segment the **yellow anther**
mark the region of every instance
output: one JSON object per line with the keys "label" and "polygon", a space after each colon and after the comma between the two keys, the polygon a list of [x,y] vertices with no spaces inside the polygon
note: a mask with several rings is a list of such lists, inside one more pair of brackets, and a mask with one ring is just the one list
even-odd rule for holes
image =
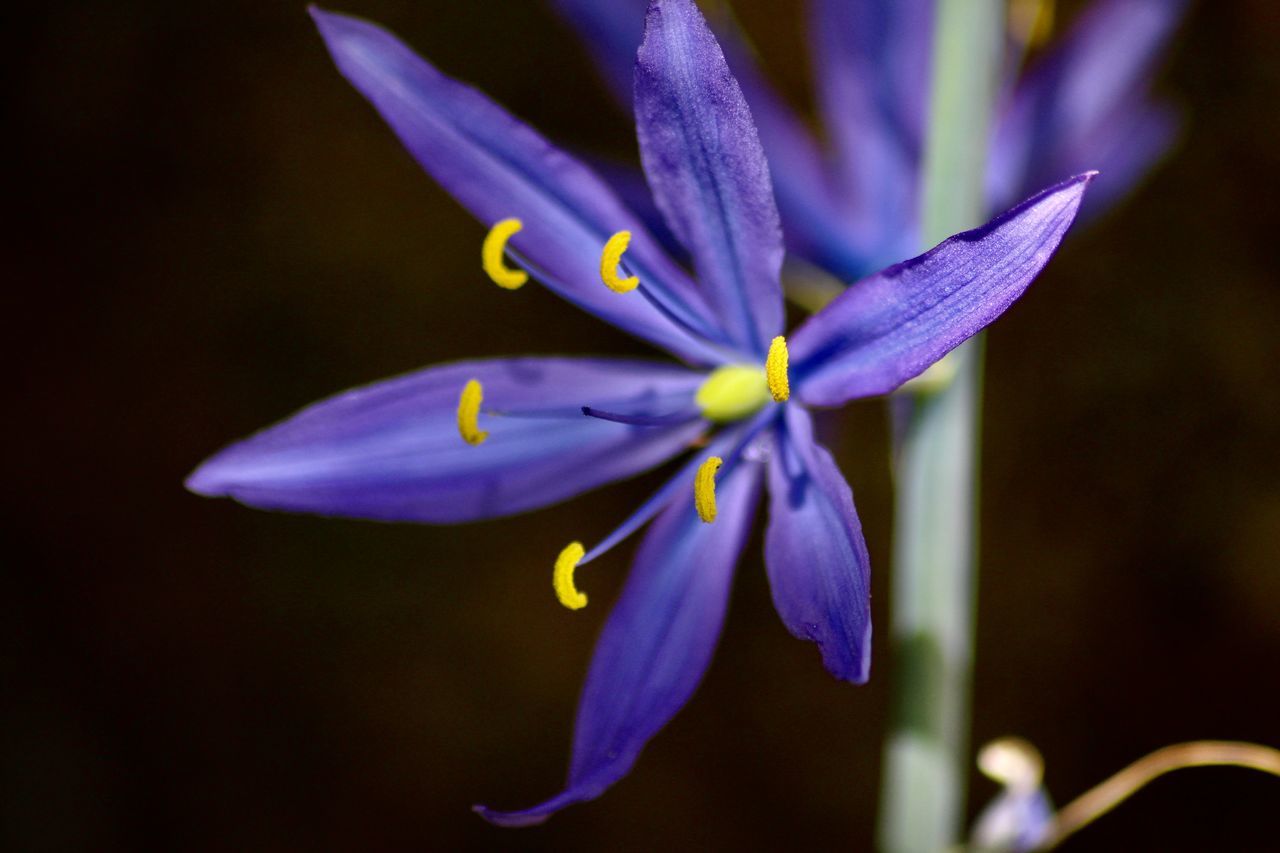
{"label": "yellow anther", "polygon": [[769,402],[770,396],[765,371],[756,365],[724,365],[714,370],[696,392],[695,401],[707,419],[720,423],[737,421],[750,415],[762,408]]}
{"label": "yellow anther", "polygon": [[518,289],[528,281],[528,275],[524,270],[508,268],[503,260],[509,238],[523,229],[523,222],[517,218],[509,218],[497,222],[486,235],[482,247],[482,265],[484,270],[497,285],[505,289],[512,290]]}
{"label": "yellow anther", "polygon": [[479,381],[472,379],[465,384],[460,396],[457,412],[457,422],[460,435],[468,444],[478,445],[485,441],[488,436],[488,431],[481,431],[478,426],[478,418],[483,396],[482,387]]}
{"label": "yellow anther", "polygon": [[715,487],[715,476],[723,463],[720,457],[713,456],[704,461],[695,474],[694,493],[695,508],[701,520],[706,523],[713,523],[717,514]]}
{"label": "yellow anther", "polygon": [[789,381],[788,376],[789,356],[786,342],[784,336],[778,336],[772,339],[766,358],[765,371],[769,391],[775,402],[786,402],[789,398]]}
{"label": "yellow anther", "polygon": [[600,273],[604,284],[616,293],[627,293],[635,289],[640,283],[638,277],[619,278],[618,269],[623,254],[628,248],[632,236],[630,231],[620,231],[610,237],[603,249],[600,262]]}
{"label": "yellow anther", "polygon": [[586,595],[577,590],[574,584],[574,572],[585,553],[583,545],[575,541],[564,548],[557,558],[553,574],[553,586],[560,603],[568,609],[575,610],[585,607],[588,600]]}

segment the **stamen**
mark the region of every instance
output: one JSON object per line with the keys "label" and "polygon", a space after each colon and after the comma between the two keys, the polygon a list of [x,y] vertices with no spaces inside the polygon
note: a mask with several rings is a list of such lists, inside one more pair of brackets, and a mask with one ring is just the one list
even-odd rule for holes
{"label": "stamen", "polygon": [[620,294],[627,293],[635,289],[640,284],[638,276],[631,276],[624,279],[619,277],[618,270],[622,255],[628,248],[631,238],[631,232],[625,230],[616,233],[609,238],[602,252],[600,264],[600,274],[605,285],[615,292]]}
{"label": "stamen", "polygon": [[715,476],[723,463],[723,458],[716,456],[712,456],[702,463],[695,475],[694,492],[695,508],[701,520],[705,523],[712,523],[716,519],[717,511],[715,489]]}
{"label": "stamen", "polygon": [[472,379],[465,384],[460,396],[457,412],[457,422],[460,435],[470,445],[478,445],[484,442],[489,435],[488,431],[481,431],[478,426],[478,417],[483,397],[482,386],[478,380]]}
{"label": "stamen", "polygon": [[519,218],[508,218],[495,223],[486,236],[482,246],[482,267],[496,285],[509,290],[515,290],[527,283],[528,275],[524,270],[508,268],[504,262],[504,254],[507,248],[507,243],[512,236],[522,230],[523,224]]}
{"label": "stamen", "polygon": [[[685,464],[620,525],[587,553],[580,562],[580,566],[590,563],[608,552],[637,531],[668,506],[682,494],[686,495],[691,480],[696,482],[697,471],[701,464],[695,458]],[[757,416],[755,420],[743,426],[731,428],[722,432],[712,440],[704,438],[690,445],[699,448],[710,446],[711,453],[726,460],[725,465],[732,466],[747,453],[747,449],[763,429],[772,422],[773,414],[765,412]]]}
{"label": "stamen", "polygon": [[789,398],[789,383],[788,374],[789,356],[786,342],[784,336],[777,336],[772,340],[767,354],[765,366],[768,388],[775,402],[786,402]]}
{"label": "stamen", "polygon": [[602,420],[636,426],[654,427],[675,425],[687,422],[697,417],[697,412],[688,410],[659,415],[630,414],[626,413],[612,412],[584,405],[581,409],[582,415]]}
{"label": "stamen", "polygon": [[562,605],[571,610],[581,609],[587,605],[587,596],[576,589],[574,582],[574,572],[585,553],[583,545],[575,541],[566,546],[557,557],[553,574],[553,585],[558,599]]}

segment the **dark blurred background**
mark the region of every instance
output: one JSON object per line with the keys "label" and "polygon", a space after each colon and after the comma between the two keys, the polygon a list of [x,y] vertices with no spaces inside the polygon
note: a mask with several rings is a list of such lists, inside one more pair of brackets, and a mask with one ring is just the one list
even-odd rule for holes
{"label": "dark blurred background", "polygon": [[[3,643],[3,847],[24,850],[639,850],[868,849],[872,840],[889,665],[883,655],[865,689],[831,681],[811,646],[790,639],[772,611],[757,549],[743,562],[721,651],[696,699],[646,751],[634,773],[602,799],[525,832],[493,829],[468,812],[472,802],[523,806],[559,790],[575,701],[594,638],[627,567],[627,548],[591,568],[589,609],[570,615],[550,594],[550,560],[570,537],[589,540],[612,527],[655,482],[651,476],[525,518],[450,528],[381,525],[262,513],[184,493],[183,475],[218,447],[331,392],[444,359],[514,353],[644,353],[644,348],[533,287],[511,295],[487,283],[477,266],[482,230],[424,175],[330,63],[300,2],[47,2],[11,9],[6,80],[11,379],[3,513],[10,538],[0,614]],[[1162,87],[1185,105],[1191,120],[1182,148],[1122,209],[1073,237],[1046,274],[990,335],[974,742],[1021,733],[1045,752],[1049,788],[1063,802],[1145,752],[1174,741],[1211,737],[1280,743],[1280,373],[1280,276],[1276,249],[1280,122],[1280,10],[1269,0],[1201,4],[1184,30]],[[635,140],[570,33],[538,2],[351,0],[346,9],[385,23],[447,71],[475,83],[556,139],[628,158]],[[1162,779],[1068,844],[1067,850],[1275,850],[1280,783],[1249,771],[1201,769]],[[874,562],[877,613],[884,637],[891,501],[883,404],[874,400],[847,409],[839,457],[858,496]],[[810,104],[799,2],[742,1],[737,7],[784,89]],[[971,810],[995,792],[974,774]]]}

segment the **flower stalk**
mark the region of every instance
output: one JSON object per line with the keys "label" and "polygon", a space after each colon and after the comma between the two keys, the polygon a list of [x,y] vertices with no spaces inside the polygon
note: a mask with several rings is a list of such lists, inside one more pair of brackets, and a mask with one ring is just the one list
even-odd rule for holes
{"label": "flower stalk", "polygon": [[1280,750],[1252,743],[1213,741],[1197,741],[1167,746],[1145,756],[1078,797],[1058,812],[1047,836],[1034,850],[1043,851],[1054,849],[1068,837],[1109,812],[1137,791],[1158,777],[1176,770],[1195,767],[1237,767],[1255,770],[1280,777]]}
{"label": "flower stalk", "polygon": [[[946,849],[961,837],[966,787],[977,533],[977,469],[982,379],[982,344],[980,336],[951,353],[955,376],[943,388],[931,388],[915,395],[898,445],[890,637],[892,715],[886,744],[880,820],[880,848],[888,853],[917,853]],[[1001,45],[1002,5],[998,0],[939,0],[923,183],[922,237],[926,245],[983,220],[985,212],[984,176]]]}

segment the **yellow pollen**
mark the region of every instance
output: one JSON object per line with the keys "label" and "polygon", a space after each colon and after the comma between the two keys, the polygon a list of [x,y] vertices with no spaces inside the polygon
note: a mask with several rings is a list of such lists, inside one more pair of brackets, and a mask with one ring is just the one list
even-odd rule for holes
{"label": "yellow pollen", "polygon": [[632,236],[630,231],[620,231],[610,237],[603,249],[600,262],[600,273],[604,284],[616,293],[627,293],[635,289],[640,283],[638,277],[619,278],[618,269],[623,254],[628,248]]}
{"label": "yellow pollen", "polygon": [[713,456],[708,458],[699,468],[695,475],[694,492],[695,508],[701,520],[706,523],[713,523],[717,514],[715,487],[715,476],[723,463],[722,458]]}
{"label": "yellow pollen", "polygon": [[457,422],[460,435],[469,445],[478,445],[484,442],[489,435],[488,431],[481,431],[478,426],[478,417],[483,397],[482,387],[479,381],[472,379],[465,384],[460,396],[457,412]]}
{"label": "yellow pollen", "polygon": [[786,342],[784,336],[778,336],[772,339],[766,358],[765,371],[769,391],[775,402],[786,402],[789,398],[789,383],[788,374],[789,356]]}
{"label": "yellow pollen", "polygon": [[517,218],[509,218],[497,222],[486,235],[482,247],[482,265],[484,270],[497,285],[505,289],[515,290],[527,283],[528,275],[524,270],[508,268],[503,260],[509,239],[524,228],[522,221]]}
{"label": "yellow pollen", "polygon": [[696,392],[695,401],[707,419],[719,423],[733,422],[749,416],[765,406],[771,400],[765,372],[759,365],[734,364],[717,367],[708,377]]}
{"label": "yellow pollen", "polygon": [[574,584],[574,572],[585,553],[583,545],[575,541],[566,546],[557,557],[553,574],[553,586],[558,599],[562,605],[571,610],[577,610],[586,606],[588,600],[586,595],[577,590]]}

